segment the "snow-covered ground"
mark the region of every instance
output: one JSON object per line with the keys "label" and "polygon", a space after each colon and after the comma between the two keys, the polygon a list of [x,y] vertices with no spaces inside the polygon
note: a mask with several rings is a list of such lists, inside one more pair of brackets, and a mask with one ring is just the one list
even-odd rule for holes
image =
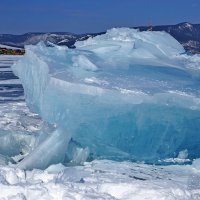
{"label": "snow-covered ground", "polygon": [[6,55],[0,55],[0,67],[4,68],[8,67],[7,68],[9,67],[10,71],[11,70],[10,66],[14,63],[13,62],[17,60],[23,56],[18,55],[14,56]]}
{"label": "snow-covered ground", "polygon": [[6,166],[1,166],[0,171],[0,199],[15,199],[22,200],[26,199],[35,200],[35,199],[48,200],[54,199],[56,200],[103,199],[143,200],[144,199],[158,200],[162,199],[173,200],[196,200],[200,199],[200,170],[194,166],[182,166],[178,165],[174,166],[158,166],[125,162],[117,162],[105,160],[89,162],[88,162],[81,166],[74,166],[65,167],[60,164],[52,166],[45,170],[38,170],[26,171]]}

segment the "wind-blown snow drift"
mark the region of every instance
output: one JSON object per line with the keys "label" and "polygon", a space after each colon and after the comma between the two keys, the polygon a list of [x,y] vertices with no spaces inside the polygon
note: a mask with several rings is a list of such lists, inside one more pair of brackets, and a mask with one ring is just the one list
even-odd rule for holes
{"label": "wind-blown snow drift", "polygon": [[[139,32],[133,29],[121,28],[108,30],[106,34],[76,43],[76,49],[69,49],[65,47],[45,47],[42,43],[35,46],[26,46],[26,53],[24,57],[12,66],[13,71],[20,78],[24,88],[26,101],[31,109],[39,114],[47,122],[55,124],[58,128],[52,133],[20,163],[18,167],[29,169],[36,167],[44,168],[53,163],[64,162],[71,160],[76,163],[83,161],[88,157],[89,153],[91,158],[108,158],[118,160],[131,159],[152,162],[169,157],[176,157],[180,151],[187,149],[189,158],[199,157],[200,151],[200,108],[199,87],[200,57],[186,55],[182,46],[166,32]],[[71,137],[78,147],[73,148]]]}

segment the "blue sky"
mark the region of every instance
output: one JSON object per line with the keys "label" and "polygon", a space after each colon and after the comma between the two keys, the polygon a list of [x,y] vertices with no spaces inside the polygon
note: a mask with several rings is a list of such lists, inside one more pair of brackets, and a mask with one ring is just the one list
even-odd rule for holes
{"label": "blue sky", "polygon": [[80,33],[91,32],[96,32],[103,31],[109,28],[114,27],[129,26],[127,27],[152,24],[152,25],[169,24],[174,24],[185,21],[195,23],[200,23],[200,0],[1,0],[0,5],[0,33],[11,33],[18,34],[28,32],[46,32],[55,31]]}

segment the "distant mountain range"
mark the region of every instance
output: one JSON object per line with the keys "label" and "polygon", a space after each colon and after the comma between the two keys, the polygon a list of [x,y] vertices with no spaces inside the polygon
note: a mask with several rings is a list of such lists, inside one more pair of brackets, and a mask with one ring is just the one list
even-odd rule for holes
{"label": "distant mountain range", "polygon": [[[47,44],[54,43],[52,44],[61,45],[65,45],[71,48],[74,48],[74,44],[76,41],[85,40],[91,37],[105,33],[105,32],[98,33],[80,34],[76,34],[65,32],[56,32],[54,33],[28,33],[21,35],[4,34],[0,34],[0,44],[17,47],[23,48],[25,44],[26,45],[31,44],[36,44],[40,41],[44,41]],[[200,53],[200,24],[193,24],[185,22],[176,25],[172,25],[150,26],[146,26],[134,27],[132,28],[137,28],[141,31],[151,30],[156,31],[165,31],[169,33],[170,34],[182,44],[186,51],[190,52],[191,53]]]}
{"label": "distant mountain range", "polygon": [[66,45],[71,48],[75,47],[74,46],[74,43],[78,40],[84,40],[99,34],[79,34],[81,35],[65,32],[57,32],[53,33],[26,33],[22,35],[2,34],[0,34],[0,44],[6,45],[10,46],[23,48],[25,45],[36,44],[41,41],[45,42],[47,44],[54,43],[52,44],[61,45]]}

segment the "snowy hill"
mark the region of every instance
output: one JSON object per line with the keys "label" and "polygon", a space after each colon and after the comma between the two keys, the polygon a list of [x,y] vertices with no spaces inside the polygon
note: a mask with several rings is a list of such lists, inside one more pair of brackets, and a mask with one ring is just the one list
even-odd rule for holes
{"label": "snowy hill", "polygon": [[[71,48],[74,48],[74,44],[76,41],[80,41],[88,39],[90,37],[102,34],[103,32],[99,33],[81,34],[75,34],[67,32],[56,32],[54,33],[28,33],[21,35],[1,34],[0,37],[0,44],[1,44],[18,47],[24,47],[24,45],[32,44],[36,44],[40,41],[44,41],[46,43],[50,42],[59,45],[65,45]],[[185,22],[175,25],[167,25],[155,26],[151,27],[147,26],[134,27],[134,28],[138,28],[142,31],[148,30],[150,29],[154,31],[165,31],[169,33],[170,34],[182,44],[186,50],[192,53],[200,53],[200,24],[193,24]]]}
{"label": "snowy hill", "polygon": [[20,51],[21,48],[14,47],[12,46],[4,45],[0,44],[0,48],[13,49],[19,49]]}

